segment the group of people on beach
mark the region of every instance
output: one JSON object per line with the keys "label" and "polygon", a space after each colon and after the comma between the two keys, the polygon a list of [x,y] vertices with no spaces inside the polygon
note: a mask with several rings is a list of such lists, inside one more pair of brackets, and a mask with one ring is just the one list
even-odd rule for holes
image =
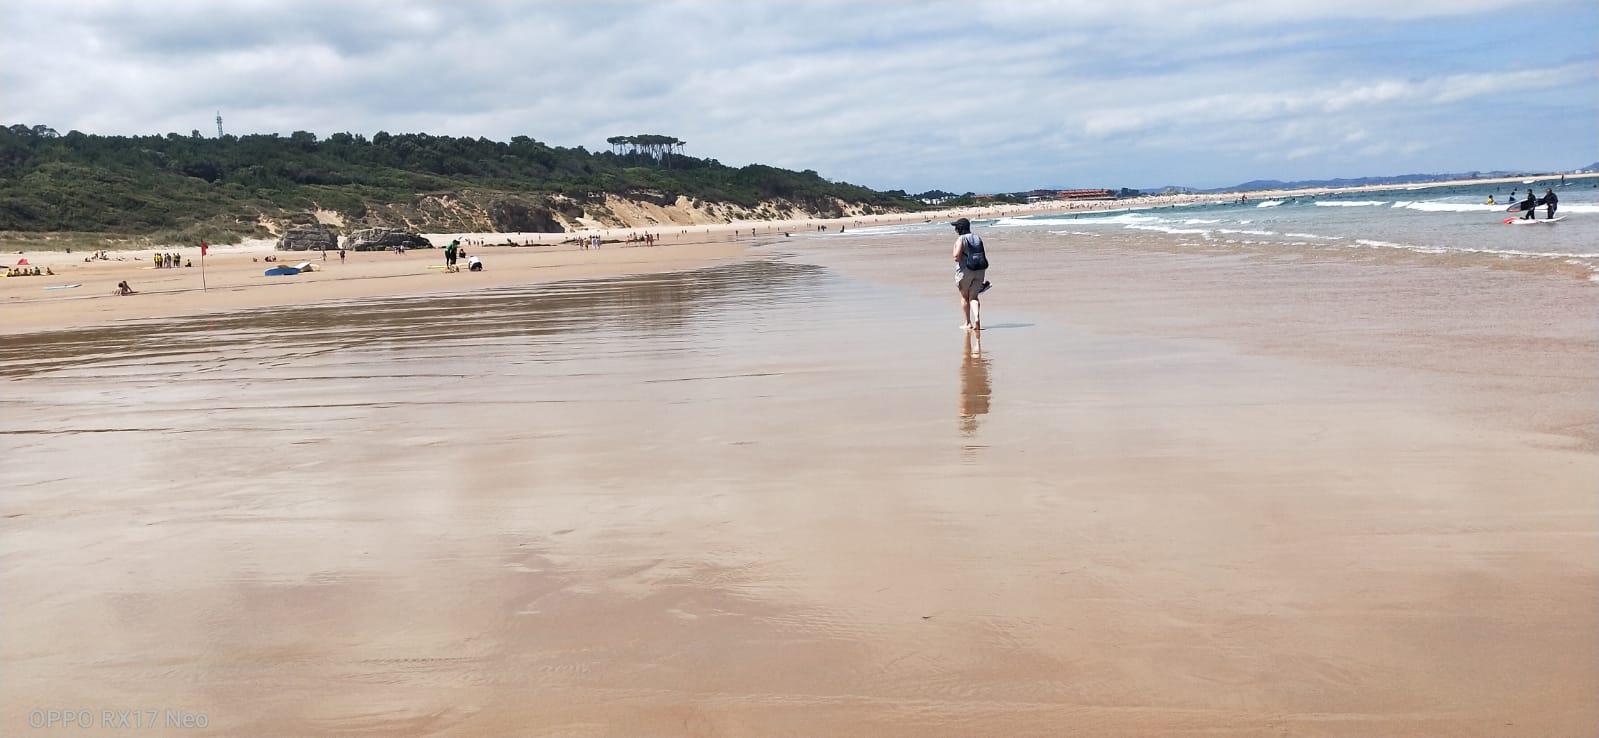
{"label": "group of people on beach", "polygon": [[446,272],[454,273],[459,271],[458,261],[466,260],[468,270],[475,272],[483,271],[483,265],[481,259],[476,256],[468,256],[466,250],[458,239],[454,239],[444,248],[445,264]]}
{"label": "group of people on beach", "polygon": [[188,267],[193,267],[192,260],[184,263],[180,254],[161,252],[153,255],[153,259],[155,263],[155,268],[159,269],[176,268],[181,266]]}
{"label": "group of people on beach", "polygon": [[37,266],[19,264],[8,268],[5,275],[7,277],[40,276],[54,276],[54,272],[47,266],[42,270]]}

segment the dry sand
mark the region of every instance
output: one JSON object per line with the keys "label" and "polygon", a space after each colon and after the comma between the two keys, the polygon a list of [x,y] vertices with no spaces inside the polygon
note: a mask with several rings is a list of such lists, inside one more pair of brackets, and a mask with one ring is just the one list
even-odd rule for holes
{"label": "dry sand", "polygon": [[[182,735],[866,735],[1580,736],[1599,726],[1599,455],[1597,288],[1568,276],[1424,259],[1331,254],[1185,253],[1153,234],[1031,249],[1012,233],[978,344],[958,330],[944,250],[908,236],[573,252],[481,251],[506,287],[409,299],[381,297],[487,275],[419,273],[439,255],[360,255],[366,276],[226,293],[292,306],[4,337],[0,529],[0,734],[25,734],[34,708],[189,710],[209,723]],[[310,302],[292,297],[349,297],[352,284],[382,285],[357,302]],[[604,276],[614,270],[635,276],[510,286],[543,276]],[[197,293],[179,292],[171,308],[191,309]],[[82,325],[79,313],[39,321]]]}
{"label": "dry sand", "polygon": [[[193,268],[154,269],[148,251],[115,254],[123,260],[83,262],[81,255],[44,252],[30,255],[30,262],[50,267],[57,276],[0,279],[0,303],[6,307],[0,333],[14,333],[151,318],[180,319],[213,312],[312,303],[329,300],[470,291],[551,280],[620,275],[712,265],[737,258],[748,244],[731,240],[644,248],[620,248],[613,244],[597,250],[580,251],[566,245],[540,248],[470,247],[467,253],[481,257],[486,270],[477,272],[444,270],[442,249],[412,250],[402,255],[389,252],[348,252],[344,262],[334,253],[275,252],[268,241],[214,249],[200,268],[198,249],[183,249]],[[290,276],[263,276],[266,270],[282,264],[293,265],[309,260],[316,271]],[[125,280],[140,294],[124,296],[113,295],[116,283]],[[46,290],[51,285],[82,284],[72,289]],[[277,263],[261,261],[270,255]]]}

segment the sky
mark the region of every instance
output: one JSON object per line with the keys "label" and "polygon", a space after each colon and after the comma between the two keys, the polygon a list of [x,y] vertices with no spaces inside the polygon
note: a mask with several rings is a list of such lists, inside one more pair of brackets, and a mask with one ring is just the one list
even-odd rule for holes
{"label": "sky", "polygon": [[218,110],[229,133],[424,132],[505,140],[521,134],[555,145],[604,149],[607,136],[657,132],[686,140],[688,153],[736,165],[764,162],[882,189],[996,192],[1051,186],[1223,186],[1259,178],[1288,180],[1427,172],[1572,169],[1599,160],[1599,3],[1592,0],[1061,0],[1057,2],[540,2],[380,0],[124,0],[4,0],[0,19],[0,121],[104,134],[213,133]]}

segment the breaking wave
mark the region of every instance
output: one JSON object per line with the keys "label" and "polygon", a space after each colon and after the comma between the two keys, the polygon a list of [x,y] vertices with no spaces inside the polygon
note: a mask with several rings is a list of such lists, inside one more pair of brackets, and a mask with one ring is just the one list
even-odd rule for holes
{"label": "breaking wave", "polygon": [[1195,228],[1175,228],[1167,226],[1148,224],[1129,224],[1125,226],[1127,229],[1153,231],[1177,235],[1201,235],[1209,238],[1209,231],[1205,229]]}
{"label": "breaking wave", "polygon": [[1412,202],[1395,203],[1393,207],[1429,212],[1486,212],[1503,211],[1506,206],[1477,203],[1466,203],[1435,201],[1418,201]]}

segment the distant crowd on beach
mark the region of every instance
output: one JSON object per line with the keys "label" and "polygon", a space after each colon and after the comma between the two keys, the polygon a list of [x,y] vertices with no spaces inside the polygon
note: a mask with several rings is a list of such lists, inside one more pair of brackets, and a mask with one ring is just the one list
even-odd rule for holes
{"label": "distant crowd on beach", "polygon": [[161,252],[153,255],[154,264],[156,269],[164,269],[184,267],[193,267],[192,259],[185,263],[180,254]]}
{"label": "distant crowd on beach", "polygon": [[40,267],[24,264],[8,267],[5,276],[9,277],[40,276],[55,276],[55,274],[47,265],[42,271]]}

